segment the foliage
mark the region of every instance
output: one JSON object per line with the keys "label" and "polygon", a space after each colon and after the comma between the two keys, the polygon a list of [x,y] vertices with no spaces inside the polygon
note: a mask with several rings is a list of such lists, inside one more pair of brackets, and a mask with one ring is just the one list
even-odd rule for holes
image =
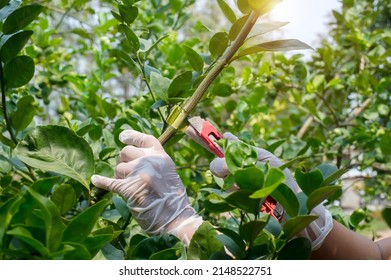
{"label": "foliage", "polygon": [[[221,14],[211,29],[197,9],[194,0],[52,1],[29,1],[12,0],[0,2],[0,78],[2,102],[0,145],[0,259],[306,259],[310,257],[312,244],[306,239],[295,236],[317,217],[309,214],[317,204],[337,202],[341,194],[340,177],[350,168],[373,169],[378,176],[366,179],[365,199],[390,199],[390,140],[391,136],[390,109],[390,1],[344,0],[341,11],[334,11],[330,34],[332,42],[325,39],[308,62],[300,54],[286,55],[279,52],[307,49],[309,45],[294,39],[268,40],[268,34],[287,24],[267,21],[266,13],[281,1],[238,1],[235,8],[223,0],[208,4],[205,14]],[[124,200],[119,196],[101,191],[89,183],[92,173],[113,177],[118,152],[123,146],[118,140],[119,133],[127,127],[159,137],[171,129],[165,148],[175,162],[195,209],[202,214],[205,222],[198,230],[188,248],[171,235],[147,237],[132,218]],[[190,111],[212,121],[222,131],[229,131],[241,138],[242,142],[222,143],[231,175],[224,180],[213,177],[208,169],[212,155],[187,138],[170,120],[179,106],[186,106],[198,98]],[[286,221],[282,224],[258,210],[266,196],[271,196],[286,208]],[[263,147],[283,159],[285,164],[280,168],[258,163],[253,146]],[[354,230],[368,220],[368,212],[358,208],[347,220],[333,210],[334,215]],[[295,194],[284,184],[285,176],[281,169],[290,167],[303,193]],[[389,206],[381,213],[389,225]],[[261,17],[253,27],[250,19],[254,14]],[[230,193],[233,182],[241,189]]]}

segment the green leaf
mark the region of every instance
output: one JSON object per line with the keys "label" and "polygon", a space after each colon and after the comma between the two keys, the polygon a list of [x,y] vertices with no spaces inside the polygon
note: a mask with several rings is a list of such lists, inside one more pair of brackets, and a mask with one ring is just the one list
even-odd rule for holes
{"label": "green leaf", "polygon": [[181,256],[181,248],[170,248],[163,250],[151,255],[149,259],[150,260],[178,260]]}
{"label": "green leaf", "polygon": [[34,191],[34,190],[30,188],[26,190],[31,196],[38,204],[41,210],[41,215],[45,223],[46,237],[45,236],[46,241],[45,244],[51,253],[52,252],[56,251],[58,248],[62,239],[64,228],[59,211],[56,205],[50,200]]}
{"label": "green leaf", "polygon": [[295,194],[287,185],[282,183],[278,187],[278,188],[271,193],[272,198],[279,202],[284,209],[288,215],[292,216],[292,217],[297,215],[300,207],[299,203]]}
{"label": "green leaf", "polygon": [[132,24],[137,17],[139,13],[139,11],[137,7],[133,6],[119,5],[119,11],[121,18],[125,23],[129,25]]}
{"label": "green leaf", "polygon": [[222,243],[216,237],[217,233],[213,226],[208,222],[203,222],[198,228],[194,234],[191,240],[188,250],[188,259],[193,260],[206,260],[210,258],[215,252],[223,251],[224,247]]}
{"label": "green leaf", "polygon": [[[342,175],[348,171],[348,169],[346,168],[336,169],[333,173],[329,174],[332,170],[331,169],[326,172],[323,168],[323,170],[320,169],[324,178],[325,178],[320,186],[321,187],[322,187],[335,184],[335,183]],[[318,167],[317,167],[318,169],[320,168]]]}
{"label": "green leaf", "polygon": [[312,251],[312,247],[311,242],[310,240],[304,237],[300,237],[289,241],[282,249],[278,254],[277,257],[278,260],[306,260],[310,259]]}
{"label": "green leaf", "polygon": [[243,28],[249,16],[248,15],[244,15],[246,16],[241,17],[235,21],[235,22],[231,27],[229,31],[229,35],[228,36],[231,41],[234,41],[240,32]]}
{"label": "green leaf", "polygon": [[34,32],[29,30],[27,31],[22,31],[13,35],[1,46],[0,53],[0,58],[3,63],[7,63],[8,62],[12,59],[22,50],[33,33]]}
{"label": "green leaf", "polygon": [[203,72],[204,62],[202,57],[192,48],[186,45],[183,45],[182,47],[185,53],[186,57],[189,62],[191,66],[196,72],[201,73]]}
{"label": "green leaf", "polygon": [[237,5],[239,9],[243,14],[247,14],[251,12],[252,10],[251,6],[249,5],[249,1],[247,0],[237,0]]}
{"label": "green leaf", "polygon": [[229,40],[228,35],[226,32],[219,32],[215,34],[214,34],[211,39],[209,45],[209,51],[213,57],[218,57],[222,55],[225,51],[227,48],[229,44]]}
{"label": "green leaf", "polygon": [[169,0],[169,1],[171,8],[173,14],[175,14],[179,11],[181,10],[183,3],[182,5],[182,0]]}
{"label": "green leaf", "polygon": [[86,248],[92,257],[94,257],[99,251],[100,250],[113,239],[114,233],[112,232],[113,233],[100,234],[88,237],[84,240],[83,244]]}
{"label": "green leaf", "polygon": [[260,200],[258,199],[253,199],[252,197],[253,191],[249,190],[238,190],[229,194],[225,197],[224,198],[228,203],[249,213],[255,214],[259,212],[260,208]]}
{"label": "green leaf", "polygon": [[42,255],[40,256],[46,257],[50,254],[48,250],[39,240],[35,239],[32,235],[26,228],[20,227],[16,227],[6,232],[9,235],[11,235],[16,237],[25,243],[29,245]]}
{"label": "green leaf", "polygon": [[72,209],[76,202],[76,195],[74,190],[72,186],[70,185],[64,184],[55,189],[51,197],[51,199],[57,206],[58,207],[61,214],[65,214],[68,211]]}
{"label": "green leaf", "polygon": [[303,216],[297,216],[288,220],[283,226],[283,230],[286,235],[288,240],[292,238],[296,235],[298,234],[304,229],[312,222],[318,218],[318,216],[310,215],[305,215]]}
{"label": "green leaf", "polygon": [[23,200],[21,196],[16,195],[0,205],[0,249],[3,248],[3,238],[11,222],[14,215],[18,212],[20,204],[21,204]]}
{"label": "green leaf", "polygon": [[212,95],[216,96],[227,97],[233,94],[234,92],[232,86],[228,84],[219,83],[212,86],[211,91]]}
{"label": "green leaf", "polygon": [[94,174],[94,157],[91,149],[87,142],[81,137],[77,136],[74,132],[65,127],[57,126],[44,126],[36,128],[29,132],[25,139],[19,143],[15,150],[15,156],[25,163],[32,167],[61,174],[77,180],[89,190],[90,177]]}
{"label": "green leaf", "polygon": [[170,98],[173,97],[177,97],[183,95],[183,93],[191,88],[192,78],[192,73],[191,71],[187,71],[180,74],[173,79],[170,84],[168,90],[168,94]]}
{"label": "green leaf", "polygon": [[14,58],[10,61],[4,66],[4,77],[5,83],[8,88],[17,88],[22,86],[26,84],[31,80],[34,75],[35,70],[35,66],[34,62],[32,58],[28,56],[22,55],[23,56],[18,56]]}
{"label": "green leaf", "polygon": [[72,242],[64,242],[62,243],[67,249],[67,253],[63,254],[63,259],[66,260],[90,260],[92,257],[85,246],[81,244]]}
{"label": "green leaf", "polygon": [[307,205],[308,210],[310,211],[325,200],[337,192],[342,188],[338,186],[325,186],[327,187],[322,187],[315,190],[308,196]]}
{"label": "green leaf", "polygon": [[31,5],[27,5],[20,8],[11,13],[7,18],[4,23],[2,29],[4,34],[6,34],[6,35],[15,33],[20,30],[21,30],[31,23],[43,10],[43,6],[35,4]]}
{"label": "green leaf", "polygon": [[246,248],[246,245],[242,238],[239,234],[234,231],[227,228],[217,228],[217,230],[227,236],[235,242],[240,250],[244,252]]}
{"label": "green leaf", "polygon": [[381,214],[382,216],[382,217],[389,227],[391,228],[391,207],[386,207],[388,208],[384,208]]}
{"label": "green leaf", "polygon": [[384,155],[389,156],[391,155],[391,144],[390,146],[391,140],[391,131],[388,131],[388,130],[381,136],[379,145],[381,150]]}
{"label": "green leaf", "polygon": [[160,99],[166,101],[168,100],[168,91],[171,81],[170,79],[163,77],[160,73],[152,72],[151,71],[150,80],[150,85],[153,92]]}
{"label": "green leaf", "polygon": [[236,20],[236,16],[234,12],[228,4],[223,0],[217,0],[219,6],[226,18],[232,23],[234,23]]}
{"label": "green leaf", "polygon": [[241,249],[238,245],[233,239],[228,236],[223,234],[219,234],[216,238],[225,246],[230,253],[236,257],[236,259],[242,259],[246,256],[245,255],[244,249]]}
{"label": "green leaf", "polygon": [[310,46],[296,39],[289,39],[285,40],[279,40],[267,42],[255,45],[247,48],[239,52],[237,56],[233,59],[237,59],[244,56],[249,55],[256,53],[268,51],[284,51],[301,50],[312,49]]}
{"label": "green leaf", "polygon": [[206,210],[213,213],[221,213],[230,211],[236,208],[227,202],[213,194],[210,194],[203,203]]}
{"label": "green leaf", "polygon": [[[138,260],[147,260],[151,258],[151,256],[156,255],[153,257],[163,257],[172,256],[171,252],[166,255],[163,252],[160,256],[156,254],[167,249],[170,249],[176,245],[180,240],[176,237],[172,235],[165,234],[161,236],[155,236],[144,239],[140,242],[132,252],[131,259]],[[178,255],[175,259],[179,259]],[[178,250],[178,248],[175,249]]]}
{"label": "green leaf", "polygon": [[132,29],[130,29],[127,25],[123,24],[120,24],[119,27],[120,31],[124,33],[134,52],[137,52],[140,48],[140,43],[139,39]]}
{"label": "green leaf", "polygon": [[253,193],[250,197],[253,198],[263,198],[269,195],[281,184],[285,181],[285,176],[284,174],[279,168],[271,167],[266,175],[266,178],[264,183],[263,188]]}
{"label": "green leaf", "polygon": [[91,232],[102,213],[109,203],[109,200],[102,200],[91,206],[77,216],[71,220],[64,230],[63,241],[68,242],[83,242]]}
{"label": "green leaf", "polygon": [[359,208],[360,209],[356,209],[350,216],[349,220],[349,224],[354,228],[356,228],[367,216],[366,212],[363,209]]}
{"label": "green leaf", "polygon": [[1,0],[0,3],[0,9],[1,9],[6,6],[7,6],[10,1],[11,0]]}
{"label": "green leaf", "polygon": [[38,193],[44,196],[46,196],[52,189],[54,185],[61,182],[62,178],[58,176],[53,176],[55,177],[43,178],[39,179],[33,183],[30,187],[31,188]]}
{"label": "green leaf", "polygon": [[16,111],[13,112],[10,117],[11,123],[13,127],[16,131],[21,131],[28,127],[28,126],[32,121],[35,115],[37,110],[36,109],[34,96],[28,95],[20,98],[17,103],[17,107]]}
{"label": "green leaf", "polygon": [[249,166],[251,167],[246,167],[242,169],[238,169],[234,174],[234,179],[238,186],[242,189],[257,190],[261,188],[262,188],[264,181],[264,172],[255,166]]}
{"label": "green leaf", "polygon": [[113,194],[112,200],[117,210],[121,215],[124,220],[126,220],[129,218],[130,212],[125,200],[121,197],[118,195]]}
{"label": "green leaf", "polygon": [[5,19],[12,13],[21,5],[22,1],[20,0],[12,0],[14,1],[9,1],[9,4],[3,7],[0,11],[0,20],[1,22]]}
{"label": "green leaf", "polygon": [[253,166],[257,163],[258,158],[256,150],[252,147],[244,143],[237,141],[233,141],[228,143],[227,147],[225,149],[225,159],[229,170],[231,174],[235,174],[236,171],[244,167]]}
{"label": "green leaf", "polygon": [[265,214],[264,215],[260,220],[258,220],[249,222],[244,224],[239,228],[239,232],[241,237],[248,242],[252,243],[257,237],[261,232],[266,225],[270,217],[269,215]]}
{"label": "green leaf", "polygon": [[308,196],[315,190],[320,187],[323,181],[323,176],[320,170],[316,169],[312,171],[306,172],[308,171],[303,171],[299,168],[297,168],[295,172],[295,177],[298,184],[302,191]]}

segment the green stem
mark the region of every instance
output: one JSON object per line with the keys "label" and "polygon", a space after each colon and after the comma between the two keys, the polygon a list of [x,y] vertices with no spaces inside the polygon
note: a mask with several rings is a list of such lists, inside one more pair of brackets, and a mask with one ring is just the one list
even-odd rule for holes
{"label": "green stem", "polygon": [[1,85],[2,105],[2,110],[3,114],[6,124],[7,131],[9,132],[12,141],[16,146],[18,143],[18,142],[11,126],[10,120],[8,116],[7,108],[6,103],[6,91],[4,78],[3,67],[2,63],[0,61],[0,81]]}
{"label": "green stem", "polygon": [[[183,109],[186,113],[186,114],[190,114],[203,97],[209,87],[216,78],[221,72],[229,63],[231,59],[237,51],[243,44],[249,33],[256,22],[259,16],[259,12],[253,11],[250,15],[242,29],[235,40],[231,46],[215,65],[208,73],[196,89],[194,93],[188,101],[184,104]],[[159,138],[159,139],[163,146],[168,140],[174,136],[177,130],[173,127],[169,126],[163,133]]]}
{"label": "green stem", "polygon": [[[147,78],[146,75],[143,65],[138,55],[137,56],[137,63],[139,64],[142,76],[142,78],[145,83],[152,98],[155,103],[157,101]],[[160,108],[157,109],[157,110],[160,117],[163,122],[165,122],[165,120]]]}

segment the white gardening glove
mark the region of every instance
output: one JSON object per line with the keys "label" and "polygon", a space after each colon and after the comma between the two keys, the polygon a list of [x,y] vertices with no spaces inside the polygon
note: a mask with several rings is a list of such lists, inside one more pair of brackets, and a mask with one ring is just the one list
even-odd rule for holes
{"label": "white gardening glove", "polygon": [[116,167],[116,179],[96,175],[92,175],[91,181],[96,187],[117,193],[127,200],[127,204],[133,216],[145,232],[150,235],[159,235],[165,233],[169,233],[176,236],[188,245],[193,234],[202,222],[202,219],[191,206],[182,182],[179,176],[176,172],[175,164],[165,151],[160,143],[155,137],[131,130],[124,130],[119,137],[121,142],[128,145],[120,151],[119,161]]}
{"label": "white gardening glove", "polygon": [[[333,226],[333,223],[331,213],[322,205],[317,205],[310,213],[319,216],[319,218],[312,222],[300,235],[311,240],[312,246],[312,250],[318,249],[322,244],[324,240],[331,230]],[[210,169],[213,174],[218,177],[223,178],[230,174],[225,158],[215,158],[210,164]],[[277,167],[281,166],[282,162],[274,155],[268,151],[260,148],[255,148],[258,155],[258,161],[263,162],[268,162],[270,166]],[[283,171],[286,179],[285,184],[291,188],[296,193],[302,192],[290,172],[286,167]],[[186,134],[198,143],[202,144],[199,138],[193,128],[189,127],[186,131]],[[224,133],[223,136],[226,139],[236,141],[240,141],[237,137],[230,133]]]}

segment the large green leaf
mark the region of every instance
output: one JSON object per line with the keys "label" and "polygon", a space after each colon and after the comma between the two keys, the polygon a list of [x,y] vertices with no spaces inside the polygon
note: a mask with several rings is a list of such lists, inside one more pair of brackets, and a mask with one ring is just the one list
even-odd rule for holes
{"label": "large green leaf", "polygon": [[91,232],[96,223],[104,210],[107,206],[110,200],[102,200],[88,208],[83,212],[71,220],[70,222],[64,230],[63,241],[68,242],[80,242],[84,241]]}
{"label": "large green leaf", "polygon": [[260,206],[260,199],[256,199],[250,198],[254,191],[248,190],[237,190],[224,197],[225,201],[232,205],[249,213],[255,214],[259,212]]}
{"label": "large green leaf", "polygon": [[278,3],[282,2],[282,0],[248,0],[249,4],[253,10],[259,11],[261,15],[265,14],[272,10]]}
{"label": "large green leaf", "polygon": [[0,53],[0,58],[3,63],[6,63],[12,59],[22,50],[29,39],[33,33],[33,31],[28,30],[26,31],[22,31],[13,35],[1,46]]}
{"label": "large green leaf", "polygon": [[4,77],[5,83],[8,88],[15,88],[20,87],[28,83],[32,78],[34,76],[35,68],[34,60],[30,56],[21,55],[23,56],[18,56],[14,58],[6,64],[4,66]]}
{"label": "large green leaf", "polygon": [[391,144],[390,146],[391,140],[391,131],[387,130],[382,136],[380,139],[380,148],[383,153],[388,156],[390,156],[391,154]]}
{"label": "large green leaf", "polygon": [[222,243],[216,238],[217,234],[213,226],[209,222],[205,222],[198,227],[191,240],[188,250],[188,259],[199,260],[206,260],[210,258],[215,252],[223,251],[224,247]]}
{"label": "large green leaf", "polygon": [[11,13],[7,18],[4,23],[2,29],[4,34],[12,34],[24,28],[32,22],[43,10],[43,6],[35,4],[31,5],[27,5],[20,8]]}
{"label": "large green leaf", "polygon": [[65,127],[59,126],[44,126],[36,128],[29,133],[24,140],[19,143],[15,150],[15,156],[25,163],[32,167],[65,175],[78,181],[89,189],[90,178],[94,172],[94,158],[90,147],[84,139],[78,136],[72,131]]}

